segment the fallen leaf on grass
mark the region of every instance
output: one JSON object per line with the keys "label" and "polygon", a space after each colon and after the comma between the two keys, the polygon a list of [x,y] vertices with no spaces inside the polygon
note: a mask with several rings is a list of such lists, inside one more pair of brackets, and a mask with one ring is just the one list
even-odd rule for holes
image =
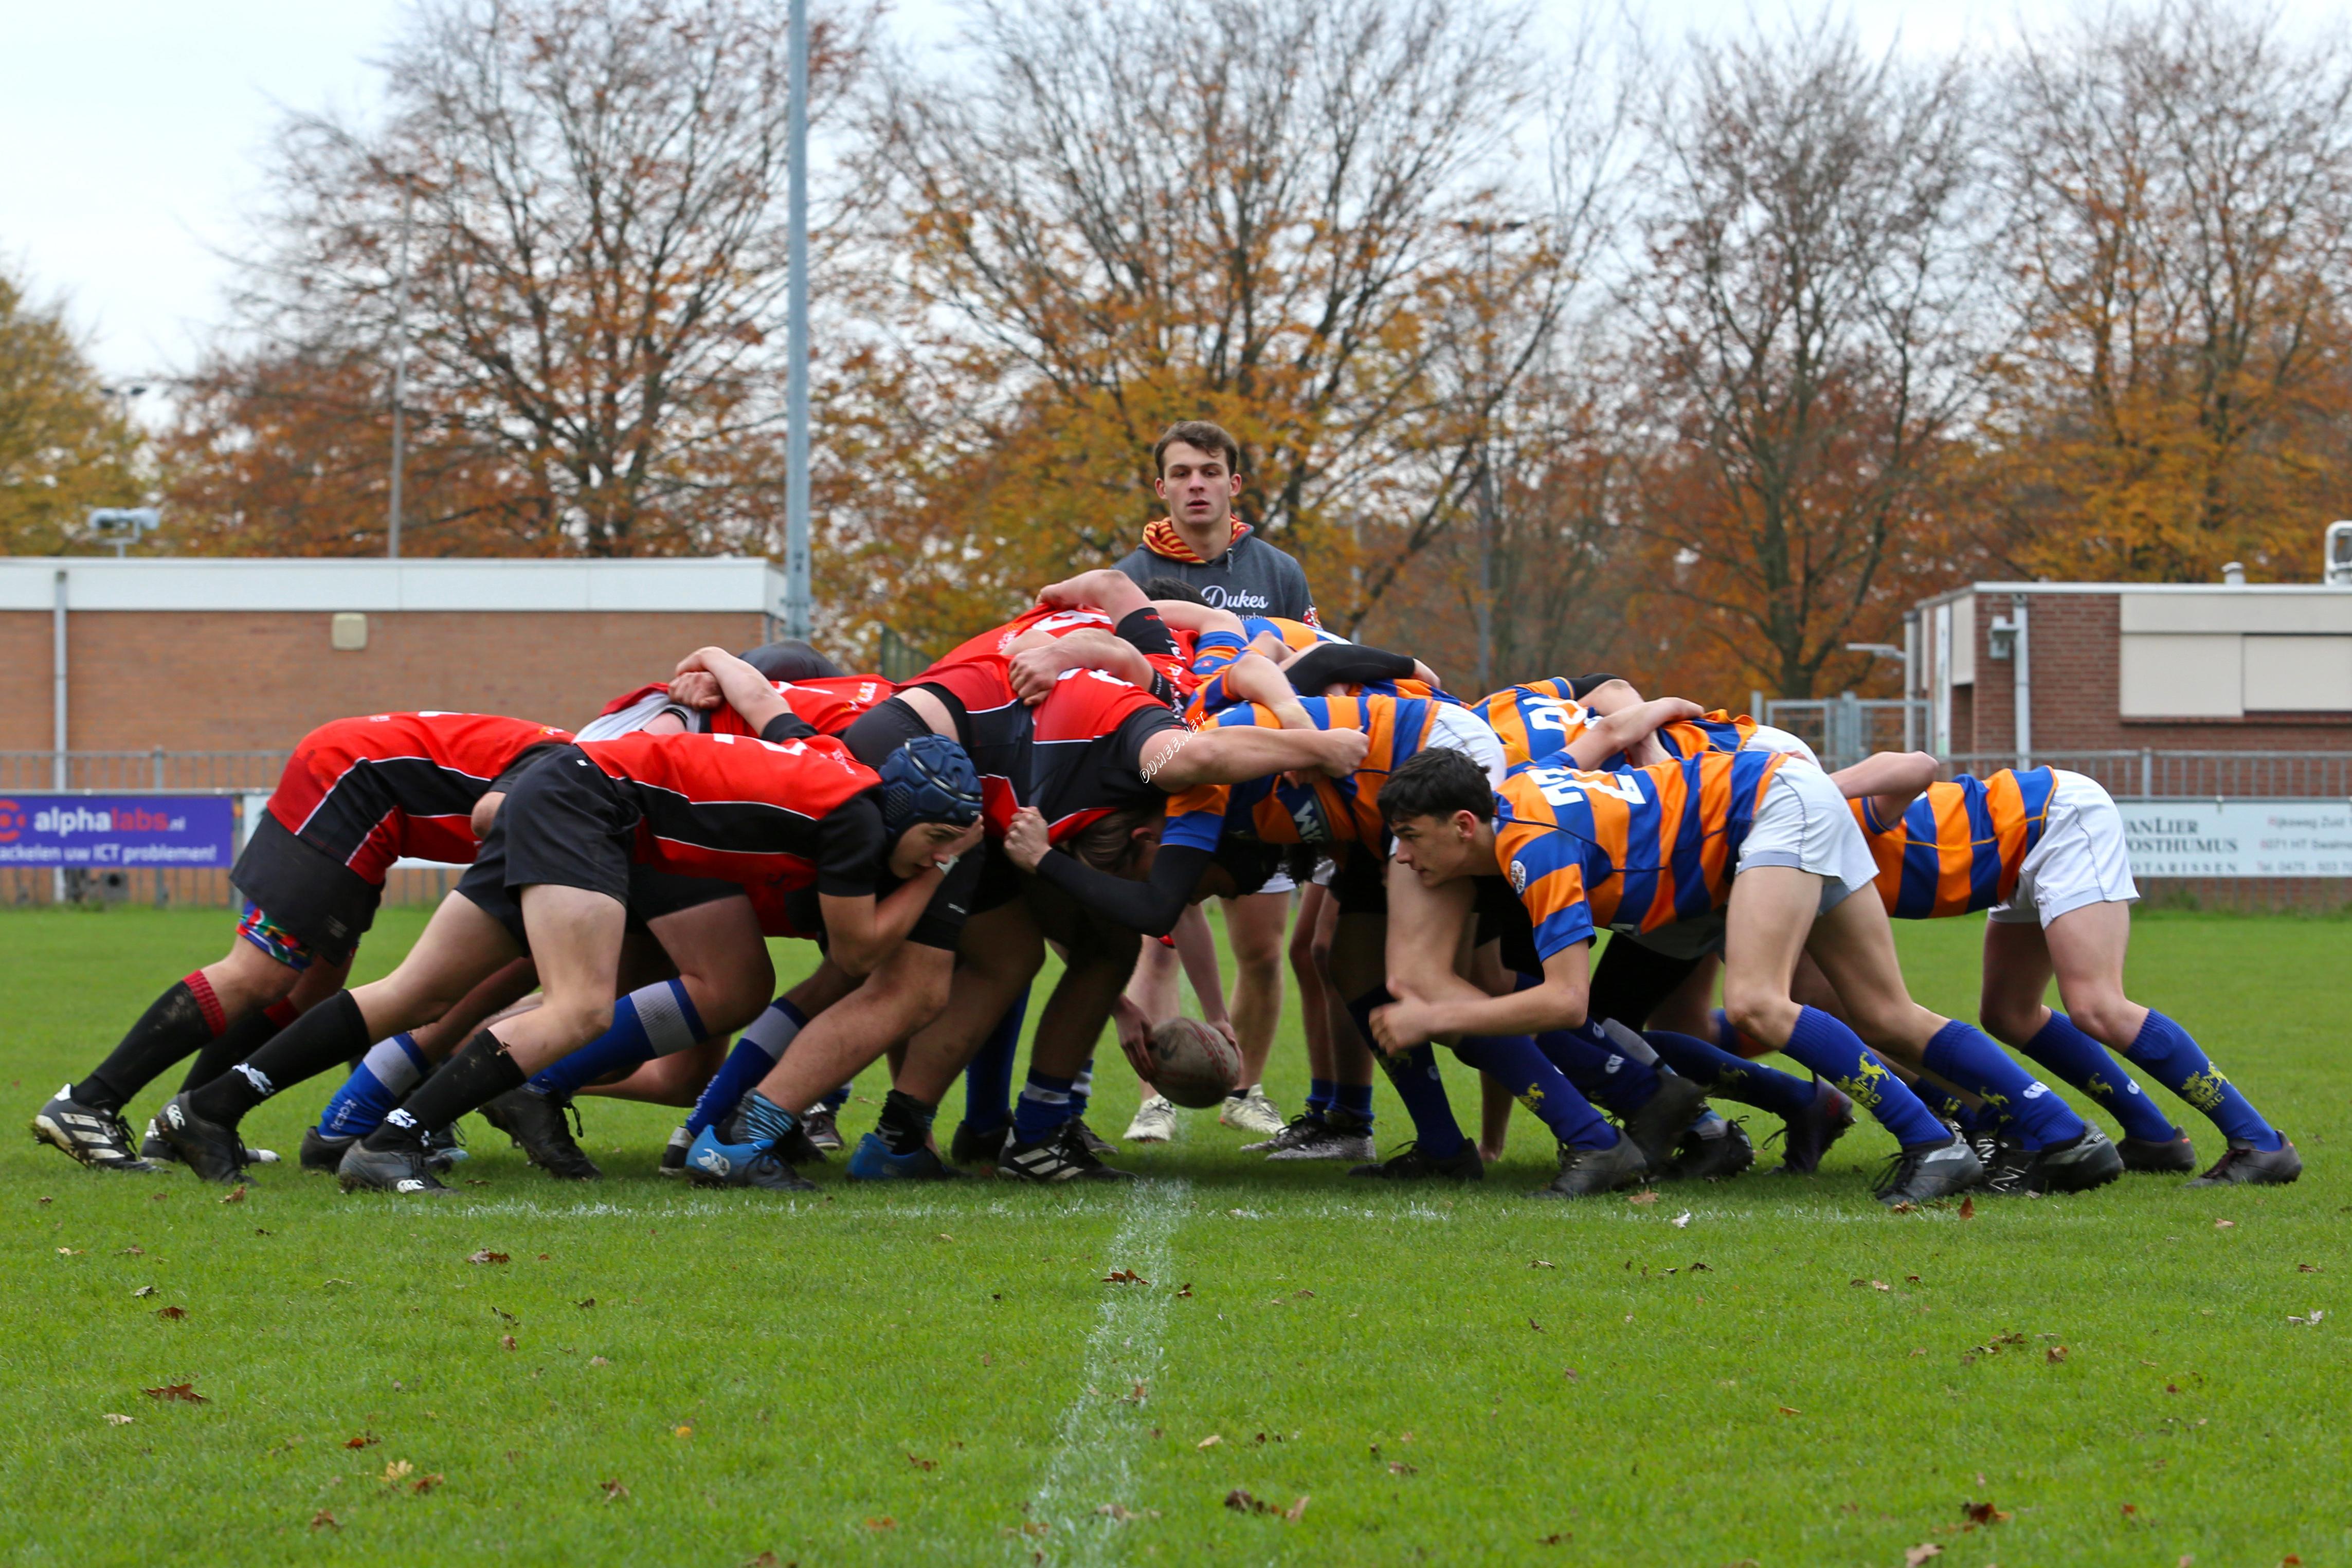
{"label": "fallen leaf on grass", "polygon": [[174,1322],[183,1320],[188,1316],[187,1309],[175,1305],[169,1305],[155,1312],[159,1319]]}
{"label": "fallen leaf on grass", "polygon": [[1529,1330],[1539,1333],[1543,1332],[1540,1324],[1534,1318],[1529,1318],[1528,1322]]}
{"label": "fallen leaf on grass", "polygon": [[2287,1318],[2288,1322],[2301,1326],[2314,1326],[2319,1323],[2325,1315],[2323,1311],[2315,1309],[2307,1317],[2292,1315]]}
{"label": "fallen leaf on grass", "polygon": [[1983,1502],[1963,1502],[1962,1511],[1973,1525],[1987,1526],[2008,1521],[2014,1516],[2009,1511],[1999,1509],[1990,1500]]}
{"label": "fallen leaf on grass", "polygon": [[364,1433],[346,1440],[342,1446],[349,1449],[360,1449],[378,1444],[382,1439],[373,1433]]}
{"label": "fallen leaf on grass", "polygon": [[1798,1416],[1803,1414],[1801,1410],[1783,1405],[1776,1406],[1778,1413],[1786,1416]]}
{"label": "fallen leaf on grass", "polygon": [[1133,1270],[1115,1270],[1102,1278],[1104,1283],[1128,1283],[1147,1285],[1150,1282]]}
{"label": "fallen leaf on grass", "polygon": [[1121,1504],[1114,1502],[1098,1505],[1095,1511],[1097,1515],[1111,1519],[1114,1522],[1124,1523],[1141,1519],[1155,1519],[1160,1517],[1160,1510],[1131,1510]]}
{"label": "fallen leaf on grass", "polygon": [[103,1418],[108,1424],[117,1426],[132,1424],[134,1418],[125,1414],[112,1413],[106,1413]]}
{"label": "fallen leaf on grass", "polygon": [[1549,1261],[1538,1259],[1530,1260],[1528,1267],[1532,1269],[1553,1270],[1557,1266]]}
{"label": "fallen leaf on grass", "polygon": [[618,1479],[606,1479],[598,1483],[604,1500],[609,1503],[625,1499],[630,1495],[629,1489]]}
{"label": "fallen leaf on grass", "polygon": [[1964,1220],[1974,1219],[1976,1212],[1972,1196],[1964,1195],[1958,1212],[1959,1218]]}
{"label": "fallen leaf on grass", "polygon": [[1418,1474],[1417,1467],[1401,1460],[1390,1460],[1387,1467],[1391,1475],[1405,1476]]}
{"label": "fallen leaf on grass", "polygon": [[410,1490],[413,1495],[426,1495],[444,1481],[445,1478],[441,1472],[429,1472],[415,1479],[411,1484]]}
{"label": "fallen leaf on grass", "polygon": [[591,1297],[575,1302],[576,1307],[583,1310],[592,1309],[596,1305],[596,1298]]}
{"label": "fallen leaf on grass", "polygon": [[602,1366],[610,1364],[609,1359],[601,1355],[591,1357],[588,1364],[594,1366]]}
{"label": "fallen leaf on grass", "polygon": [[135,1299],[143,1299],[151,1297],[158,1293],[157,1288],[151,1285],[146,1285],[134,1290],[131,1293]]}
{"label": "fallen leaf on grass", "polygon": [[1653,1190],[1644,1190],[1632,1194],[1626,1201],[1633,1205],[1654,1205],[1658,1199],[1658,1194]]}
{"label": "fallen leaf on grass", "polygon": [[57,1253],[61,1256],[85,1256],[85,1249],[61,1246],[56,1249]]}
{"label": "fallen leaf on grass", "polygon": [[1710,1266],[1701,1262],[1693,1262],[1689,1267],[1689,1271],[1694,1273],[1705,1271],[1714,1271]]}
{"label": "fallen leaf on grass", "polygon": [[324,1509],[320,1509],[314,1515],[310,1522],[310,1529],[314,1531],[323,1529],[331,1529],[340,1530],[341,1523],[331,1512]]}
{"label": "fallen leaf on grass", "polygon": [[1309,1500],[1307,1496],[1300,1495],[1290,1507],[1283,1511],[1282,1516],[1286,1521],[1297,1522],[1302,1518]]}
{"label": "fallen leaf on grass", "polygon": [[1569,1532],[1555,1532],[1549,1536],[1538,1538],[1534,1543],[1543,1546],[1554,1546],[1566,1543],[1572,1540],[1572,1534]]}
{"label": "fallen leaf on grass", "polygon": [[2165,1392],[2173,1395],[2179,1395],[2181,1391],[2176,1384],[2168,1382],[2165,1387]]}
{"label": "fallen leaf on grass", "polygon": [[1910,1214],[1919,1212],[1919,1205],[1905,1199],[1890,1207],[1889,1212],[1895,1214]]}
{"label": "fallen leaf on grass", "polygon": [[2217,1218],[2214,1222],[2214,1228],[2218,1229],[2222,1228],[2232,1228],[2236,1227],[2236,1221],[2225,1218]]}
{"label": "fallen leaf on grass", "polygon": [[2320,1266],[2305,1262],[2297,1264],[2297,1272],[2316,1274],[2321,1271]]}
{"label": "fallen leaf on grass", "polygon": [[389,1460],[379,1479],[383,1485],[395,1485],[408,1478],[415,1471],[412,1462],[403,1459]]}
{"label": "fallen leaf on grass", "polygon": [[2068,1347],[2063,1344],[2047,1347],[2045,1351],[2045,1361],[2053,1364],[2063,1364],[2069,1355]]}
{"label": "fallen leaf on grass", "polygon": [[118,1250],[117,1256],[145,1256],[145,1249],[134,1244]]}
{"label": "fallen leaf on grass", "polygon": [[1572,1383],[1577,1381],[1579,1377],[1577,1370],[1571,1367],[1564,1370],[1564,1376],[1566,1380]]}
{"label": "fallen leaf on grass", "polygon": [[935,1470],[939,1465],[939,1460],[922,1458],[909,1452],[905,1455],[908,1461],[919,1470],[927,1473]]}
{"label": "fallen leaf on grass", "polygon": [[1934,1558],[1942,1554],[1944,1549],[1940,1544],[1933,1542],[1925,1542],[1905,1550],[1905,1568],[1916,1568]]}
{"label": "fallen leaf on grass", "polygon": [[1192,1285],[1189,1281],[1181,1284],[1176,1294],[1177,1299],[1192,1299],[1193,1293]]}
{"label": "fallen leaf on grass", "polygon": [[478,1265],[502,1265],[510,1262],[509,1254],[483,1249],[469,1255],[465,1261]]}
{"label": "fallen leaf on grass", "polygon": [[1906,1282],[1916,1284],[1921,1282],[1921,1276],[1915,1274],[1906,1274]]}
{"label": "fallen leaf on grass", "polygon": [[194,1404],[210,1403],[209,1399],[194,1391],[192,1382],[183,1382],[157,1387],[146,1388],[142,1390],[149,1397],[166,1402],[175,1401]]}
{"label": "fallen leaf on grass", "polygon": [[1196,1445],[1196,1449],[1206,1449],[1222,1444],[1223,1440],[1221,1435],[1213,1433],[1200,1440]]}
{"label": "fallen leaf on grass", "polygon": [[2282,1558],[2280,1568],[2301,1568],[2302,1561],[2298,1553],[2289,1553]]}
{"label": "fallen leaf on grass", "polygon": [[238,1184],[232,1191],[219,1198],[218,1202],[225,1205],[240,1203],[246,1200],[247,1188],[244,1184]]}
{"label": "fallen leaf on grass", "polygon": [[1671,1223],[1677,1228],[1687,1228],[1692,1218],[1690,1211],[1684,1211],[1675,1218]]}
{"label": "fallen leaf on grass", "polygon": [[499,1339],[499,1344],[504,1350],[511,1352],[517,1349],[517,1340],[511,1333],[501,1335]]}
{"label": "fallen leaf on grass", "polygon": [[895,1530],[898,1526],[898,1522],[893,1516],[885,1515],[867,1519],[864,1521],[866,1529],[878,1532]]}

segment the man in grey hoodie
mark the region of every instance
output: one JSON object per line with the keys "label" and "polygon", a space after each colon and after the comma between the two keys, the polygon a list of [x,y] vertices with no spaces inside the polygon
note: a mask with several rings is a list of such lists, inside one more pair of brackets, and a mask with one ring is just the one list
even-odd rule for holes
{"label": "man in grey hoodie", "polygon": [[1155,491],[1169,507],[1169,515],[1148,524],[1141,544],[1116,567],[1140,586],[1155,577],[1175,577],[1198,590],[1210,605],[1244,616],[1277,617],[1319,625],[1305,573],[1294,558],[1256,536],[1250,526],[1231,514],[1231,503],[1241,488],[1237,443],[1221,427],[1202,420],[1171,424],[1154,445]]}

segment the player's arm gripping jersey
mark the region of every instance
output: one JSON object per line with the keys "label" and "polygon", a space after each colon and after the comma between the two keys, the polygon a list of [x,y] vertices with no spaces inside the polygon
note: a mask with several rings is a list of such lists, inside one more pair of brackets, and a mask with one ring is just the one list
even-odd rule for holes
{"label": "player's arm gripping jersey", "polygon": [[[1213,849],[1224,833],[1274,844],[1384,843],[1386,829],[1376,802],[1390,772],[1421,750],[1432,731],[1434,704],[1428,699],[1368,695],[1300,698],[1300,704],[1318,729],[1360,729],[1370,743],[1359,770],[1341,780],[1317,776],[1302,786],[1275,776],[1233,786],[1200,786],[1171,800],[1161,842]],[[1282,727],[1273,711],[1255,704],[1228,708],[1209,721],[1214,727]]]}
{"label": "player's arm gripping jersey", "polygon": [[1772,752],[1717,753],[1619,772],[1582,771],[1538,764],[1512,773],[1496,792],[1496,849],[1497,866],[1528,913],[1538,958],[1547,958],[1605,927],[1639,933],[1704,915],[1727,903],[1739,849],[1760,798],[1782,759]]}
{"label": "player's arm gripping jersey", "polygon": [[334,721],[310,733],[299,742],[268,804],[268,814],[286,830],[379,888],[394,862],[404,857],[462,864],[471,862],[478,848],[469,823],[473,809],[496,780],[534,748],[568,743],[570,733],[549,726],[496,716],[424,711],[368,716]]}
{"label": "player's arm gripping jersey", "polygon": [[1573,695],[1571,681],[1565,676],[1506,687],[1472,705],[1501,739],[1507,764],[1514,768],[1559,757],[1598,719]]}
{"label": "player's arm gripping jersey", "polygon": [[2046,824],[2055,782],[2052,768],[2039,768],[2024,770],[2002,769],[1981,779],[1968,775],[1930,785],[1895,821],[1881,822],[1867,799],[1851,801],[1879,869],[1874,883],[1889,914],[1899,918],[1933,918],[1987,910],[2007,900],[2016,885],[2024,860],[2040,840]]}

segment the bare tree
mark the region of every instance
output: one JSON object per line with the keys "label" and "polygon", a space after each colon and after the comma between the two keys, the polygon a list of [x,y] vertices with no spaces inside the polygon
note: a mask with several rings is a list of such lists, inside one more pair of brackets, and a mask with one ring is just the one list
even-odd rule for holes
{"label": "bare tree", "polygon": [[2023,326],[1995,428],[2003,471],[2008,555],[2022,568],[2126,577],[2206,578],[2227,558],[2307,572],[2312,510],[2341,494],[2351,345],[2345,322],[2352,260],[2352,60],[2340,34],[2290,38],[2276,16],[2195,0],[2168,0],[2145,12],[2084,19],[2031,36],[2015,61],[2002,115],[2011,308]]}
{"label": "bare tree", "polygon": [[[379,128],[320,115],[297,116],[279,140],[265,253],[248,268],[242,314],[266,357],[331,360],[357,346],[387,360],[396,333],[414,341],[409,383],[423,443],[474,447],[509,470],[508,530],[517,540],[600,554],[765,545],[781,382],[767,342],[786,282],[783,225],[787,101],[782,12],[751,0],[426,0],[385,64],[389,111]],[[854,33],[831,24],[817,31],[816,81],[838,86],[858,47]]]}
{"label": "bare tree", "polygon": [[1643,217],[1648,265],[1625,295],[1644,335],[1646,417],[1654,426],[1642,527],[1657,549],[1661,591],[1738,664],[1793,696],[1811,694],[1829,670],[1856,666],[1843,646],[1885,613],[1883,594],[1933,508],[1932,479],[1971,402],[1984,343],[1980,288],[1984,234],[1971,217],[1979,191],[1970,84],[1956,61],[1927,69],[1864,57],[1850,28],[1823,21],[1779,37],[1692,47],[1650,117],[1658,158]]}
{"label": "bare tree", "polygon": [[[1026,501],[1057,537],[1057,554],[1123,552],[1150,504],[1146,453],[1160,426],[1175,417],[1219,417],[1244,444],[1244,519],[1266,531],[1295,530],[1326,567],[1419,547],[1461,483],[1460,409],[1435,383],[1442,331],[1485,253],[1472,220],[1502,216],[1508,135],[1533,104],[1522,15],[1428,0],[1156,0],[1110,6],[1082,0],[982,1],[951,78],[898,67],[877,110],[872,166],[898,214],[883,244],[925,322],[948,324],[948,344],[980,370],[973,412],[999,419],[974,452],[1027,431],[1054,448]],[[1454,449],[1433,490],[1429,453]],[[1355,594],[1359,617],[1376,590]]]}

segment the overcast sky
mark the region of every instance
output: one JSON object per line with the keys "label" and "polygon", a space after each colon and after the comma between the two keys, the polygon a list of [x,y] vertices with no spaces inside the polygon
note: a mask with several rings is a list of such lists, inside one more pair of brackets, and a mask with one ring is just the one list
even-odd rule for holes
{"label": "overcast sky", "polygon": [[[66,0],[43,5],[19,0],[8,7],[8,45],[0,91],[0,261],[46,299],[62,297],[104,373],[125,379],[184,369],[222,310],[223,252],[238,246],[271,131],[286,109],[365,108],[375,88],[368,63],[395,30],[406,0]],[[2005,37],[2019,0],[1853,0],[1851,9],[1868,43],[1937,47]],[[1793,7],[1737,0],[1651,0],[1632,6],[1658,37],[1739,27],[1750,13],[1779,16]],[[893,24],[913,37],[943,37],[954,28],[953,0],[898,0]],[[1565,30],[1580,12],[1575,0],[1539,0],[1547,26]],[[2290,16],[2317,18],[2334,9],[2323,0],[2288,0]]]}

